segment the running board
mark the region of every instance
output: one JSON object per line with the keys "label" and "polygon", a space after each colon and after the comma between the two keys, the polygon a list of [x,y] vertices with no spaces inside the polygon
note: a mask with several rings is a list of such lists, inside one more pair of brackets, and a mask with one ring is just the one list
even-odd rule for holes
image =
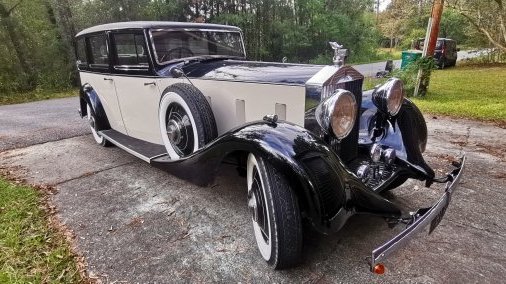
{"label": "running board", "polygon": [[165,146],[144,141],[125,135],[117,131],[111,129],[109,130],[99,131],[98,133],[113,144],[131,154],[149,163],[154,159],[167,155],[167,152]]}

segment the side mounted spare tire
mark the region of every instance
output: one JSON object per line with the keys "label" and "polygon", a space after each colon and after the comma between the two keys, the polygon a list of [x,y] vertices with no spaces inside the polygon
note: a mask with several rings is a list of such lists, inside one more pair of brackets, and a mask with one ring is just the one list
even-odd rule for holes
{"label": "side mounted spare tire", "polygon": [[168,87],[163,93],[159,108],[159,121],[162,139],[169,155],[172,160],[177,160],[193,153],[217,137],[217,129],[215,119],[210,105],[202,93],[195,87],[191,85],[183,83],[177,83]]}

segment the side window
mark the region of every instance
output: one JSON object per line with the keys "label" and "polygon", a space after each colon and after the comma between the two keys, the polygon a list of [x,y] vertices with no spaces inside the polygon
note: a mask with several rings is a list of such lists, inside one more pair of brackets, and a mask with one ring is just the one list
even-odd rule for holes
{"label": "side window", "polygon": [[84,37],[78,39],[76,45],[76,50],[77,64],[79,65],[83,64],[87,64],[86,47],[86,42]]}
{"label": "side window", "polygon": [[132,34],[134,33],[127,34],[119,33],[113,35],[116,51],[117,58],[116,59],[116,65],[122,66],[123,65],[143,67],[148,68],[149,65],[148,60],[148,52],[145,43],[143,34]]}
{"label": "side window", "polygon": [[92,36],[89,39],[90,48],[91,52],[91,57],[88,63],[92,64],[92,67],[108,67],[109,64],[107,43],[105,34],[102,35]]}

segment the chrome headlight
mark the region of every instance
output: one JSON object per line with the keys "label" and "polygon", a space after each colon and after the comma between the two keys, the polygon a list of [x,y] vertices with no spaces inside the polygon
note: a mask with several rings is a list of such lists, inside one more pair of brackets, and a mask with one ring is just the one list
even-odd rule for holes
{"label": "chrome headlight", "polygon": [[319,104],[315,111],[315,116],[318,123],[326,133],[333,133],[337,139],[344,139],[351,131],[355,123],[357,112],[357,104],[354,96],[351,92],[341,89],[337,89],[332,96],[329,97]]}
{"label": "chrome headlight", "polygon": [[382,112],[393,116],[397,115],[402,105],[404,97],[404,93],[403,84],[401,80],[396,78],[391,78],[386,82],[375,90],[372,95],[372,100],[375,106]]}

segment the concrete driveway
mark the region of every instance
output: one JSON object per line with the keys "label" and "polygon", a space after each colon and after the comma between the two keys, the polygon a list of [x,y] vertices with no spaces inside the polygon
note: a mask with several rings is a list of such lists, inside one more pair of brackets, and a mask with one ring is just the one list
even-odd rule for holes
{"label": "concrete driveway", "polygon": [[[245,180],[236,175],[235,169],[224,165],[220,175],[212,186],[205,188],[195,186],[154,168],[118,148],[103,148],[95,145],[91,135],[75,135],[88,132],[86,124],[76,118],[77,97],[13,106],[0,106],[0,136],[3,147],[11,149],[0,152],[0,166],[13,168],[30,183],[54,185],[58,191],[52,198],[61,219],[76,235],[76,245],[87,261],[89,274],[105,283],[123,282],[130,283],[204,282],[273,282],[296,283],[304,282],[369,283],[500,283],[506,274],[506,226],[504,209],[506,205],[505,187],[506,171],[506,130],[487,124],[470,121],[427,117],[430,135],[426,158],[442,174],[451,156],[459,156],[464,150],[468,156],[468,167],[461,185],[441,224],[432,235],[416,239],[386,262],[387,274],[380,276],[371,274],[365,261],[371,250],[392,236],[402,228],[389,229],[382,219],[366,216],[354,216],[337,235],[323,236],[309,230],[304,234],[304,259],[299,267],[284,271],[273,271],[268,268],[257,251],[246,204]],[[443,193],[440,187],[425,189],[421,183],[411,181],[389,195],[392,200],[411,209],[430,205]],[[28,126],[19,124],[29,115],[56,105],[50,117],[31,120]],[[22,135],[31,138],[30,132],[46,139],[21,139]],[[49,128],[47,119],[53,120]]]}

